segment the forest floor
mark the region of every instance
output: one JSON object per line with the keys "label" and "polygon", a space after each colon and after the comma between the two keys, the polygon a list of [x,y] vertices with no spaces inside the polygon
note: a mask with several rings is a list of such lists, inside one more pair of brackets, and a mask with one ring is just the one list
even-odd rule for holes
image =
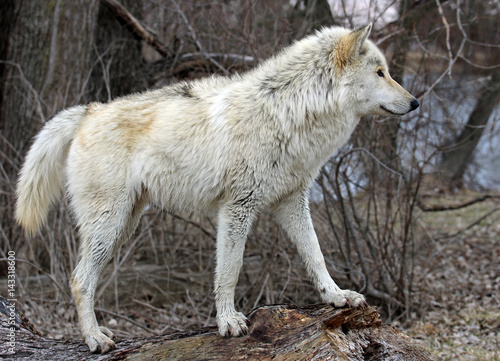
{"label": "forest floor", "polygon": [[[426,270],[425,283],[419,286],[423,292],[428,292],[425,302],[427,309],[404,330],[412,337],[421,341],[433,354],[437,360],[475,360],[496,361],[500,360],[500,215],[497,199],[454,211],[426,215],[427,230],[435,235],[442,234],[442,238],[436,236],[434,254]],[[476,222],[491,211],[491,216]],[[468,229],[471,224],[476,224]]]}
{"label": "forest floor", "polygon": [[[437,360],[500,360],[500,212],[496,212],[499,203],[493,199],[456,211],[420,214],[418,221],[425,225],[421,231],[432,235],[432,252],[429,258],[415,260],[416,272],[420,272],[420,283],[415,286],[415,292],[420,295],[418,310],[405,322],[392,320],[391,324],[403,331],[429,349]],[[147,336],[203,327],[215,324],[212,288],[212,271],[214,264],[214,245],[193,252],[180,246],[178,250],[165,250],[176,253],[175,262],[166,267],[159,258],[150,264],[138,255],[135,259],[139,262],[127,262],[118,268],[119,278],[115,277],[97,298],[97,315],[100,323],[108,327],[120,338]],[[59,339],[81,339],[76,324],[76,313],[67,287],[68,279],[53,280],[39,275],[30,279],[20,279],[18,285],[18,300],[21,309],[44,336]],[[245,297],[252,300],[246,308],[271,302],[304,304],[318,301],[315,292],[307,282],[299,283],[293,276],[295,269],[301,269],[295,256],[288,259],[288,274],[292,274],[277,299],[267,294],[273,287],[272,279],[282,275],[273,270],[270,279],[252,279],[266,264],[252,254],[245,258],[243,277],[250,286],[237,289],[240,300]],[[262,288],[255,290],[251,285],[262,284]],[[195,259],[201,260],[195,267],[191,265]],[[478,222],[488,211],[489,216]],[[109,272],[115,271],[112,264]],[[0,290],[4,286],[0,279]]]}
{"label": "forest floor", "polygon": [[457,243],[451,242],[442,245],[440,260],[432,272],[427,275],[428,299],[428,309],[420,318],[415,320],[410,327],[402,328],[407,334],[423,343],[435,356],[437,360],[473,360],[496,361],[500,360],[500,302],[499,298],[500,290],[500,248],[498,240],[500,231],[493,238],[487,239],[471,236],[467,239]]}

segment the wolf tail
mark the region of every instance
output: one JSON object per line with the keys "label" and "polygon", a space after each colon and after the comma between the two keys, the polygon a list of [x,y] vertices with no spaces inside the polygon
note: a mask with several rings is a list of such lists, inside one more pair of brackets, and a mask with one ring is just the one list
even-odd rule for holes
{"label": "wolf tail", "polygon": [[46,219],[49,207],[60,198],[64,184],[65,163],[70,145],[87,111],[87,106],[76,106],[62,111],[47,123],[36,137],[34,143],[28,153],[19,176],[16,193],[17,199],[15,216],[17,221],[24,229],[27,235],[32,235],[42,226]]}

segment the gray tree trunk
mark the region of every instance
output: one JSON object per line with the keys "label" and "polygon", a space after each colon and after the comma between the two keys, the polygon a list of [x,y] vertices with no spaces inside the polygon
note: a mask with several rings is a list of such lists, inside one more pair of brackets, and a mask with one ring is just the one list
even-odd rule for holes
{"label": "gray tree trunk", "polygon": [[460,185],[465,171],[471,160],[474,151],[483,133],[485,127],[492,113],[497,106],[500,100],[500,68],[496,68],[492,73],[490,79],[484,89],[481,93],[474,109],[470,115],[467,123],[451,148],[443,153],[439,174],[444,182],[455,185]]}
{"label": "gray tree trunk", "polygon": [[31,143],[32,138],[51,115],[68,106],[87,101],[84,91],[92,68],[92,48],[99,4],[98,0],[48,1],[34,0],[30,1],[2,2],[2,23],[8,23],[7,33],[2,36],[2,41],[7,40],[7,50],[2,48],[2,65],[0,113],[0,158],[1,162],[0,177],[0,221],[5,237],[1,237],[0,249],[4,251],[11,249],[19,249],[25,242],[17,231],[13,217],[15,181],[24,155]]}
{"label": "gray tree trunk", "polygon": [[301,1],[298,1],[290,14],[290,19],[292,23],[296,22],[299,24],[297,29],[294,33],[294,38],[301,38],[316,29],[319,29],[324,26],[330,26],[334,24],[334,20],[331,11],[330,6],[327,0],[305,0]]}
{"label": "gray tree trunk", "polygon": [[[13,217],[15,200],[14,194],[17,174],[34,135],[38,132],[48,119],[59,111],[67,107],[92,101],[106,101],[121,95],[146,89],[146,79],[144,75],[140,41],[136,38],[117,20],[115,15],[98,0],[57,0],[50,2],[40,0],[15,2],[8,0],[0,4],[2,31],[0,38],[0,152],[1,167],[0,172],[0,220],[5,237],[0,237],[0,250],[19,249],[24,242],[21,232],[17,231]],[[124,0],[123,3],[140,16],[143,2]],[[3,245],[7,238],[10,244]]]}
{"label": "gray tree trunk", "polygon": [[[119,96],[146,90],[148,85],[144,69],[145,68],[141,51],[142,44],[139,38],[133,35],[123,20],[117,17],[116,13],[102,1],[98,14],[95,41],[95,46],[93,50],[96,65],[93,69],[89,90],[92,94],[93,100],[106,102]],[[135,0],[119,0],[121,4],[137,18],[141,18],[142,10],[142,3]]]}

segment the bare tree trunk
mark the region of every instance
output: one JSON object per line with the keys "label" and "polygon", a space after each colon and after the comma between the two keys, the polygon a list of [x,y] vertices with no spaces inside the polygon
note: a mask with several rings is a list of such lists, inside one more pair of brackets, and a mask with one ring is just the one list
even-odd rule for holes
{"label": "bare tree trunk", "polygon": [[331,11],[330,6],[327,0],[298,0],[290,15],[292,24],[295,21],[300,24],[294,34],[294,38],[300,38],[308,34],[313,30],[318,29],[324,26],[330,26],[334,24],[334,20]]}
{"label": "bare tree trunk", "polygon": [[[93,50],[94,58],[97,63],[93,70],[89,90],[92,94],[94,100],[106,102],[117,97],[140,91],[144,91],[148,86],[144,72],[143,59],[141,51],[141,39],[129,29],[129,24],[116,15],[116,9],[111,9],[109,2],[100,1],[97,22],[95,41],[95,46]],[[135,0],[123,0],[111,3],[121,6],[120,10],[132,12],[135,17],[140,18],[142,13],[142,3]]]}
{"label": "bare tree trunk", "polygon": [[92,65],[91,61],[98,0],[52,1],[50,7],[46,1],[15,1],[16,10],[12,11],[10,1],[2,1],[2,22],[9,21],[8,16],[12,22],[10,30],[5,33],[2,25],[2,43],[6,39],[9,45],[8,54],[2,59],[3,75],[1,79],[0,136],[0,154],[2,168],[0,174],[2,192],[0,192],[0,220],[5,237],[1,237],[1,250],[18,249],[23,245],[20,232],[13,231],[16,227],[13,218],[15,181],[22,159],[28,148],[34,135],[51,115],[63,108],[81,102],[85,102],[84,92]]}
{"label": "bare tree trunk", "polygon": [[[70,106],[96,100],[105,101],[118,96],[146,89],[147,85],[143,70],[141,43],[119,22],[111,11],[98,0],[53,1],[53,6],[49,6],[43,1],[26,1],[16,4],[9,0],[0,5],[2,29],[0,40],[0,132],[0,153],[2,168],[0,174],[0,205],[0,219],[5,237],[0,237],[2,244],[1,250],[19,249],[18,242],[22,242],[21,232],[17,232],[13,217],[15,182],[20,166],[33,137],[51,116],[60,110]],[[131,10],[140,14],[143,4],[132,0],[125,0],[124,4],[129,5]]]}
{"label": "bare tree trunk", "polygon": [[[5,0],[0,2],[0,91],[0,177],[0,188],[3,192],[0,192],[0,204],[9,204],[8,198],[3,194],[4,188],[7,192],[10,185],[9,177],[4,165],[10,162],[6,154],[12,153],[7,149],[7,144],[4,138],[4,122],[6,121],[3,117],[5,116],[2,110],[6,94],[5,91],[5,79],[8,66],[7,62],[9,50],[9,40],[11,32],[15,25],[16,19],[16,7],[15,0]],[[5,212],[0,207],[0,225],[11,219],[10,215]],[[4,262],[0,262],[0,277],[7,275],[7,266]],[[12,228],[4,230],[6,237],[12,238]],[[6,252],[8,247],[0,247]]]}
{"label": "bare tree trunk", "polygon": [[492,73],[489,81],[481,93],[474,109],[470,115],[467,123],[451,148],[443,152],[443,156],[439,173],[444,182],[455,185],[459,185],[463,177],[465,171],[471,160],[474,151],[483,133],[485,127],[492,113],[497,106],[500,100],[500,68],[496,68]]}
{"label": "bare tree trunk", "polygon": [[[16,21],[16,8],[14,0],[5,0],[0,3],[0,29],[3,29],[0,33],[0,116],[2,115],[1,111],[4,98],[4,83],[5,71],[7,66],[6,62],[8,58],[9,44],[9,40],[11,33]],[[3,130],[2,126],[3,122],[0,117],[0,131]]]}

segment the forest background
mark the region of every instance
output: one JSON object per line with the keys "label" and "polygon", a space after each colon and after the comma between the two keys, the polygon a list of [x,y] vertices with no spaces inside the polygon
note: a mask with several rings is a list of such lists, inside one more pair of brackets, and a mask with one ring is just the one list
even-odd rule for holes
{"label": "forest background", "polygon": [[[323,26],[338,25],[352,28],[373,21],[372,39],[388,57],[392,76],[420,100],[421,108],[402,119],[364,118],[346,146],[331,157],[311,191],[311,211],[330,272],[341,286],[365,293],[370,303],[379,306],[385,321],[401,327],[428,347],[441,359],[500,360],[500,226],[499,221],[500,151],[496,145],[500,140],[500,4],[496,1],[462,0],[341,0],[258,1],[254,0],[71,0],[1,1],[0,10],[0,295],[7,293],[8,255],[16,253],[16,296],[19,306],[44,335],[57,338],[79,338],[74,305],[67,284],[77,260],[78,241],[66,199],[54,207],[44,228],[28,241],[13,219],[17,173],[34,136],[50,117],[66,107],[96,101],[106,102],[123,95],[209,75],[241,73],[298,39]],[[214,215],[170,214],[149,207],[137,231],[108,267],[97,293],[97,317],[120,337],[158,334],[215,324],[212,280],[216,227]],[[256,220],[247,243],[244,265],[236,293],[237,307],[246,313],[262,304],[287,303],[306,304],[320,301],[294,249],[266,211]]]}

